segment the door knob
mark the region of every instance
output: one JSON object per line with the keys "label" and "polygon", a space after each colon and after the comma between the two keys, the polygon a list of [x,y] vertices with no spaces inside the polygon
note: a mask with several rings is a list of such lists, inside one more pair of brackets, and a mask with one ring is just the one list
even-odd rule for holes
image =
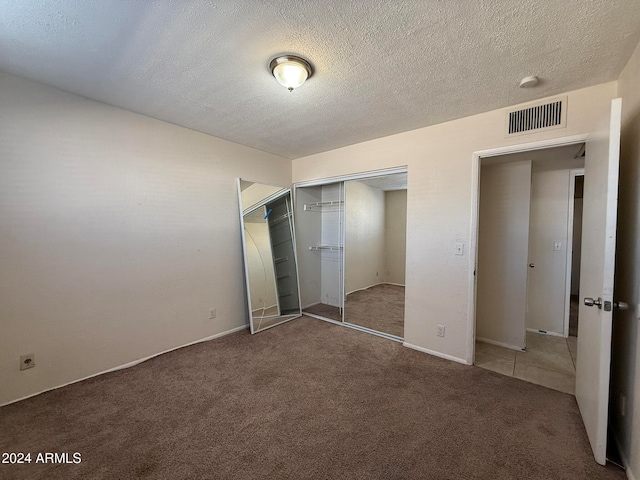
{"label": "door knob", "polygon": [[584,305],[591,307],[595,305],[596,306],[601,309],[602,307],[602,298],[600,297],[596,300],[590,297],[586,297],[585,299],[584,297]]}
{"label": "door knob", "polygon": [[534,268],[535,266],[535,264],[534,263],[530,263],[528,266],[531,268]]}
{"label": "door knob", "polygon": [[626,310],[629,308],[627,303],[625,302],[621,302],[614,302],[614,308],[616,308],[620,310]]}

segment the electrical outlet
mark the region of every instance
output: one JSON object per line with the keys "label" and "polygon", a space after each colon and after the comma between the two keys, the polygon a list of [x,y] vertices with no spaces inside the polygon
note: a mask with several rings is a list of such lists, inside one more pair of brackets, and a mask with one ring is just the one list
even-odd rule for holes
{"label": "electrical outlet", "polygon": [[216,313],[216,308],[211,308],[210,310],[210,314],[209,319],[215,319],[216,317],[217,311]]}
{"label": "electrical outlet", "polygon": [[28,354],[20,356],[20,370],[24,370],[35,367],[35,359],[34,354]]}
{"label": "electrical outlet", "polygon": [[444,337],[445,335],[445,326],[440,324],[438,324],[437,327],[437,335],[440,337]]}

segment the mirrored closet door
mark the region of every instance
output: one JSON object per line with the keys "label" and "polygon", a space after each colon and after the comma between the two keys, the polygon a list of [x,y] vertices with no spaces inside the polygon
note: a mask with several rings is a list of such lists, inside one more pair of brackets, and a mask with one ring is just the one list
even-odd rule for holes
{"label": "mirrored closet door", "polygon": [[261,184],[238,179],[238,190],[240,206],[246,288],[251,330],[254,333],[301,316],[292,204],[291,189]]}
{"label": "mirrored closet door", "polygon": [[344,182],[344,239],[344,287],[345,293],[344,322],[400,339],[404,337],[405,276],[406,248],[407,172],[353,180]]}
{"label": "mirrored closet door", "polygon": [[311,316],[345,324],[349,326],[399,340],[404,337],[404,304],[406,248],[407,172],[403,168],[389,173],[378,172],[358,175],[342,181],[326,183],[297,184],[295,189],[297,237],[302,312]]}

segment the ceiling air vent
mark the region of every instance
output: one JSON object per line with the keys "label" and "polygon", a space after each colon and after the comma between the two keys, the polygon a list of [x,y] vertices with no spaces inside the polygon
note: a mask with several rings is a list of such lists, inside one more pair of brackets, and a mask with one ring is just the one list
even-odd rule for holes
{"label": "ceiling air vent", "polygon": [[519,135],[553,129],[566,127],[566,113],[567,101],[566,97],[561,97],[542,103],[533,104],[525,108],[521,108],[514,110],[508,110],[506,113],[506,124],[507,136]]}

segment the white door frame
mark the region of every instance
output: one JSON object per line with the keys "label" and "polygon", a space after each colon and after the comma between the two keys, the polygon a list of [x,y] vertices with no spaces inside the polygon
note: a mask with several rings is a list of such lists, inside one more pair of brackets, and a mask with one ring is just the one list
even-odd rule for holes
{"label": "white door frame", "polygon": [[569,335],[570,307],[572,277],[573,255],[573,231],[574,227],[575,183],[577,177],[584,176],[584,168],[580,169],[574,169],[570,170],[569,201],[567,232],[568,231],[566,250],[566,275],[565,298],[565,305],[564,320],[563,335],[566,339]]}
{"label": "white door frame", "polygon": [[475,354],[476,312],[476,274],[478,250],[479,204],[480,182],[480,166],[481,158],[538,150],[583,143],[588,140],[589,134],[581,134],[572,136],[555,138],[528,143],[518,144],[473,152],[472,157],[471,211],[471,217],[469,249],[470,254],[468,292],[469,304],[467,316],[467,355],[466,362],[470,365],[474,364]]}

